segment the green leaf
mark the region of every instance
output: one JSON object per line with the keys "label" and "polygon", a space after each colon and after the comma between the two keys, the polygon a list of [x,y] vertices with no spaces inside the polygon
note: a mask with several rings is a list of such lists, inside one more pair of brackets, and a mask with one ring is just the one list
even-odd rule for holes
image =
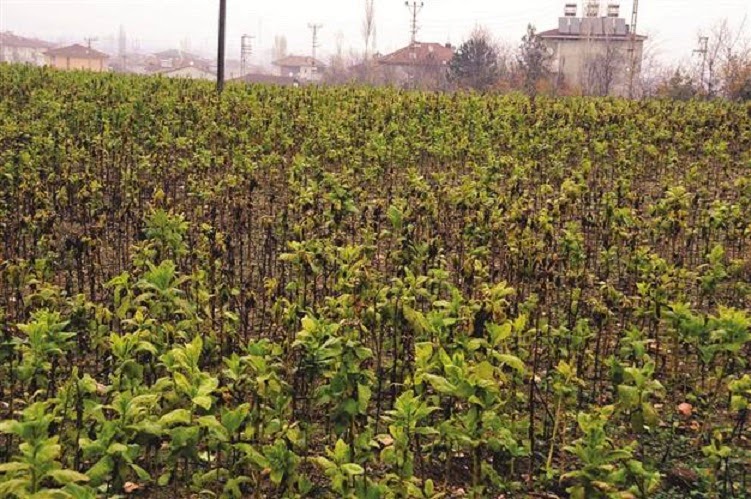
{"label": "green leaf", "polygon": [[517,357],[512,355],[506,354],[499,354],[497,357],[499,361],[503,364],[508,366],[522,374],[525,372],[525,366],[523,362]]}
{"label": "green leaf", "polygon": [[191,413],[186,409],[176,409],[165,415],[160,418],[159,423],[164,426],[171,426],[180,424],[185,425],[189,424],[191,419]]}
{"label": "green leaf", "polygon": [[193,388],[191,384],[185,375],[179,372],[174,372],[173,374],[175,385],[180,391],[186,394],[190,394]]}
{"label": "green leaf", "polygon": [[86,486],[79,485],[74,483],[69,483],[61,490],[66,494],[65,499],[96,499],[96,495],[90,487]]}
{"label": "green leaf", "polygon": [[146,470],[139,466],[135,464],[131,463],[130,465],[131,469],[135,472],[139,479],[143,481],[148,481],[152,480],[150,475]]}
{"label": "green leaf", "polygon": [[638,391],[635,387],[627,385],[618,385],[618,396],[620,400],[626,407],[631,408],[635,407],[638,403],[639,399],[639,395]]}
{"label": "green leaf", "polygon": [[424,379],[428,381],[433,388],[440,393],[450,395],[456,391],[456,387],[443,377],[435,375],[429,374],[424,375]]}
{"label": "green leaf", "polygon": [[347,474],[351,476],[359,475],[364,474],[364,470],[362,466],[354,463],[346,463],[341,465],[341,469]]}
{"label": "green leaf", "polygon": [[17,421],[13,420],[8,420],[0,422],[0,433],[13,434],[20,436],[22,431],[23,431],[23,427],[21,423]]}
{"label": "green leaf", "polygon": [[171,473],[172,472],[168,471],[159,476],[157,483],[160,487],[165,487],[170,484],[171,477]]}
{"label": "green leaf", "polygon": [[4,481],[6,482],[0,482],[0,497],[6,498],[15,497],[28,497],[27,487],[30,482],[26,479],[21,478]]}
{"label": "green leaf", "polygon": [[423,335],[427,333],[431,330],[430,324],[422,312],[417,311],[406,305],[403,308],[404,317],[418,335]]}
{"label": "green leaf", "polygon": [[748,401],[745,397],[738,395],[733,395],[731,398],[731,409],[733,412],[737,412],[748,409],[749,405]]}
{"label": "green leaf", "polygon": [[325,457],[321,456],[312,457],[312,461],[325,470],[333,469],[336,468],[336,464],[330,460]]}
{"label": "green leaf", "polygon": [[114,443],[109,446],[107,450],[107,454],[112,455],[124,454],[128,452],[128,448],[126,445],[119,443]]}
{"label": "green leaf", "polygon": [[226,428],[220,424],[214,415],[209,415],[198,418],[198,422],[201,426],[210,430],[215,437],[222,441],[226,441],[228,438],[228,433]]}
{"label": "green leaf", "polygon": [[192,400],[193,404],[202,408],[206,410],[210,410],[212,403],[212,398],[206,395],[202,395],[193,398]]}
{"label": "green leaf", "polygon": [[30,465],[26,463],[16,462],[10,462],[8,463],[0,464],[0,473],[15,473],[20,471],[24,471],[30,469]]}
{"label": "green leaf", "polygon": [[105,455],[90,468],[86,473],[93,483],[97,485],[108,479],[110,474],[113,470],[113,461],[111,456]]}
{"label": "green leaf", "polygon": [[281,484],[282,481],[284,476],[284,472],[280,470],[272,470],[270,474],[270,478],[273,483],[277,485]]}
{"label": "green leaf", "polygon": [[369,386],[362,384],[358,384],[358,398],[359,410],[360,414],[365,414],[367,411],[368,405],[371,398],[372,394],[371,390]]}
{"label": "green leaf", "polygon": [[219,384],[219,380],[214,377],[203,378],[198,389],[198,394],[203,396],[212,394],[215,391]]}
{"label": "green leaf", "polygon": [[91,479],[87,475],[77,472],[73,470],[65,469],[61,469],[59,470],[54,470],[49,472],[48,476],[58,483],[63,485],[72,482],[87,482]]}

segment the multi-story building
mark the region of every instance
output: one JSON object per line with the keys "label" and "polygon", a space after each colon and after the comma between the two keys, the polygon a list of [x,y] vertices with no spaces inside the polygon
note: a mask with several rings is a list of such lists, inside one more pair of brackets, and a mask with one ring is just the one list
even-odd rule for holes
{"label": "multi-story building", "polygon": [[619,14],[619,4],[610,2],[605,15],[601,15],[600,2],[589,0],[586,5],[585,17],[577,17],[577,4],[566,4],[564,16],[559,19],[558,28],[539,33],[540,37],[552,53],[552,69],[558,79],[559,84],[570,89],[579,89],[583,94],[596,95],[629,96],[632,82],[637,81],[641,70],[644,42],[648,37],[633,33],[631,28]]}

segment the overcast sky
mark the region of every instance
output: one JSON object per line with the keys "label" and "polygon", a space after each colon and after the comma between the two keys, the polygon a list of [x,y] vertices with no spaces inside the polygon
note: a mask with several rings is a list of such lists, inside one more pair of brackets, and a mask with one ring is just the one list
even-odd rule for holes
{"label": "overcast sky", "polygon": [[[99,37],[100,49],[112,48],[120,24],[126,29],[129,49],[139,45],[142,50],[180,46],[181,41],[188,39],[192,50],[209,54],[215,50],[218,0],[0,0],[0,29],[47,38],[53,41],[80,41],[89,36]],[[309,21],[324,24],[321,34],[321,53],[333,53],[339,40],[345,48],[363,49],[361,30],[365,0],[228,0],[228,49],[230,57],[238,57],[241,34],[255,34],[257,47],[263,51],[272,47],[274,35],[286,35],[290,53],[310,54]],[[424,0],[425,5],[419,16],[419,40],[460,43],[477,24],[488,27],[498,38],[517,45],[529,21],[541,31],[555,27],[567,0]],[[751,12],[751,0],[641,0],[638,32],[650,35],[661,57],[666,60],[686,59],[696,44],[697,31],[708,28],[716,21],[727,18],[737,25]],[[403,0],[375,0],[378,50],[386,52],[405,45],[409,39],[409,13]],[[620,14],[630,22],[632,0],[622,0]]]}

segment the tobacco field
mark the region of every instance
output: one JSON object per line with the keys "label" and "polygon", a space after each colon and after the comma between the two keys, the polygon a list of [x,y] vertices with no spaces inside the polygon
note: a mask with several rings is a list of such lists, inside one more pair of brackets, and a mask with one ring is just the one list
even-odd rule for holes
{"label": "tobacco field", "polygon": [[210,83],[0,67],[0,498],[180,497],[517,498],[751,497],[751,104],[426,93],[348,87],[294,88],[230,85],[220,99]]}

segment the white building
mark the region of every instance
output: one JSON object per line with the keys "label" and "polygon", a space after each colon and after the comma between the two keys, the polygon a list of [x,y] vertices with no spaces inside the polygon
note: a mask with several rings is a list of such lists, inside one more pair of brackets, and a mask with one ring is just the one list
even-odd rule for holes
{"label": "white building", "polygon": [[322,77],[322,73],[326,66],[324,63],[311,57],[290,55],[277,60],[272,63],[277,68],[275,76],[279,76],[298,79],[302,81],[320,81]]}
{"label": "white building", "polygon": [[46,65],[45,52],[53,46],[51,43],[45,42],[40,40],[18,36],[8,31],[4,32],[0,32],[0,62],[30,64],[40,66]]}
{"label": "white building", "polygon": [[567,4],[564,17],[559,18],[558,28],[538,33],[553,55],[552,68],[562,85],[574,89],[578,89],[587,95],[603,95],[628,96],[631,80],[638,81],[641,70],[644,41],[647,37],[632,32],[631,28],[619,14],[619,5],[615,2],[609,2],[606,15],[601,15],[600,1],[589,0],[586,5],[585,17],[577,17],[577,5],[573,3]]}
{"label": "white building", "polygon": [[188,65],[182,67],[160,71],[159,74],[169,78],[178,78],[198,80],[216,81],[216,75],[209,71],[200,67]]}

